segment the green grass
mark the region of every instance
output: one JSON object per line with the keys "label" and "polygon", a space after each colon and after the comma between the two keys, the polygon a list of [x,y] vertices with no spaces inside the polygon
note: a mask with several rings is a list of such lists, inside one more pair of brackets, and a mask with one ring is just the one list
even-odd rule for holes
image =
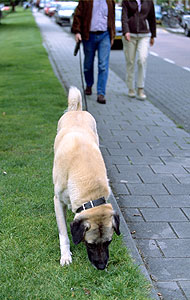
{"label": "green grass", "polygon": [[[149,284],[141,274],[123,246],[121,237],[115,237],[110,247],[110,259],[107,271],[96,271],[88,261],[84,245],[74,246],[71,242],[71,249],[73,253],[73,263],[67,267],[60,267],[59,263],[60,253],[57,227],[54,213],[53,200],[52,168],[53,160],[53,144],[58,120],[65,108],[67,103],[66,94],[54,74],[50,65],[47,54],[42,45],[42,39],[30,11],[24,11],[17,8],[17,12],[6,17],[0,26],[1,35],[0,42],[0,201],[1,223],[0,230],[1,234],[0,245],[1,256],[0,269],[1,284],[0,289],[0,300],[21,300],[34,299],[38,300],[85,299],[101,300],[108,299],[145,300],[149,299]],[[69,222],[73,217],[72,213],[69,213]]]}

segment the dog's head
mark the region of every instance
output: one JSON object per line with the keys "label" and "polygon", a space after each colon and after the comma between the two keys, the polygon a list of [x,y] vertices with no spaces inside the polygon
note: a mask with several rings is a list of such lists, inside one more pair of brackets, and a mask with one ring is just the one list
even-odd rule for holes
{"label": "dog's head", "polygon": [[119,227],[120,222],[119,219],[119,215],[113,211],[111,204],[106,204],[101,206],[96,207],[83,211],[79,214],[77,214],[74,220],[71,224],[71,230],[72,238],[75,245],[79,244],[82,240],[85,243],[89,259],[96,268],[100,270],[104,270],[107,265],[109,257],[109,251],[108,247],[111,242],[114,230],[118,236],[120,234]]}

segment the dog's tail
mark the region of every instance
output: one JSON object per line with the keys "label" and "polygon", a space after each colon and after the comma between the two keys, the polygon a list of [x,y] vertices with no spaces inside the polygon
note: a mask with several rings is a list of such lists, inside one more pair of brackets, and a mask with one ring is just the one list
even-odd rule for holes
{"label": "dog's tail", "polygon": [[69,90],[68,99],[68,111],[81,111],[82,109],[82,99],[81,92],[75,87],[71,86]]}

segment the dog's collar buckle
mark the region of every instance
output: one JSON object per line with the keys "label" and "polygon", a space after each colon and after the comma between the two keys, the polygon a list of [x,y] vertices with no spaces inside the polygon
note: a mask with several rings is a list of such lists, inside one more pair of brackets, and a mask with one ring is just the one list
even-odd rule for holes
{"label": "dog's collar buckle", "polygon": [[82,210],[86,210],[94,207],[99,206],[103,204],[106,204],[106,201],[104,197],[102,197],[100,198],[95,200],[91,200],[91,201],[85,203],[76,210],[76,213],[80,213]]}
{"label": "dog's collar buckle", "polygon": [[90,203],[88,204],[92,206],[90,207],[89,208],[92,208],[94,207],[94,205],[92,201],[88,201],[90,202],[86,202],[82,205],[83,210],[84,210],[88,209],[88,207],[87,206],[86,208],[86,204]]}

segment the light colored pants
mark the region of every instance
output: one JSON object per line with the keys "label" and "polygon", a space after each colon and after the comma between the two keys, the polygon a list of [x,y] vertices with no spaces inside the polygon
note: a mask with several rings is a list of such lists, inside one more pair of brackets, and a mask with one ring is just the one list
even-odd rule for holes
{"label": "light colored pants", "polygon": [[134,89],[134,74],[135,70],[136,54],[137,56],[137,63],[138,67],[137,80],[137,88],[144,88],[145,79],[146,71],[147,59],[149,50],[150,38],[151,37],[135,37],[131,36],[131,38],[129,42],[125,40],[124,35],[122,38],[123,43],[123,47],[126,60],[126,66],[127,70],[126,77],[126,82],[128,89]]}

